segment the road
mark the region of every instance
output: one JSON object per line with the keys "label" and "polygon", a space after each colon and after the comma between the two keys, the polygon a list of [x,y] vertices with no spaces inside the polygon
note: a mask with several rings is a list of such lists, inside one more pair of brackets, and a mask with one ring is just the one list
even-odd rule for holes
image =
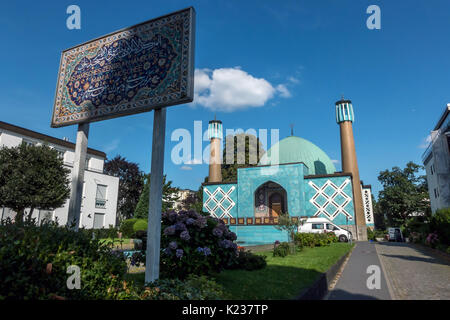
{"label": "road", "polygon": [[[387,300],[391,299],[400,300],[416,299],[420,300],[441,299],[450,300],[450,259],[444,259],[427,248],[423,248],[407,243],[383,242],[378,243],[364,242],[357,243],[335,286],[325,298],[331,300],[361,300],[378,299]],[[369,266],[378,266],[380,273],[380,287],[370,289],[367,284],[367,279],[372,276],[373,271],[368,272]]]}

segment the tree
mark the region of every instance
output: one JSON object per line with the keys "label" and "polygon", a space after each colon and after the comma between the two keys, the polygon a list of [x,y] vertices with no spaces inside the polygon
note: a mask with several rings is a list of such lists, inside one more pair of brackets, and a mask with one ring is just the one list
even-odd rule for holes
{"label": "tree", "polygon": [[182,201],[184,207],[195,211],[200,214],[203,210],[203,188],[201,185],[198,190],[194,193],[190,194],[184,199]]}
{"label": "tree", "polygon": [[298,229],[298,228],[302,223],[300,219],[292,220],[288,213],[284,213],[278,216],[278,224],[274,225],[275,228],[281,231],[286,231],[288,235],[289,242],[292,246],[291,250],[293,254],[294,252],[295,254],[295,234],[297,233]]}
{"label": "tree", "polygon": [[398,224],[403,224],[407,218],[414,214],[420,214],[429,215],[431,210],[430,207],[426,177],[422,175],[418,175],[419,170],[423,169],[423,167],[412,162],[408,162],[406,166],[403,170],[398,167],[393,167],[391,171],[387,170],[380,172],[378,179],[385,188],[379,194],[378,206],[381,213],[386,215],[388,222],[391,226]]}
{"label": "tree", "polygon": [[119,178],[118,205],[118,212],[119,222],[123,219],[127,219],[132,217],[136,208],[144,186],[144,174],[140,170],[138,164],[133,162],[127,161],[126,158],[117,155],[114,159],[106,161],[104,167],[104,173],[114,176]]}
{"label": "tree", "polygon": [[[148,217],[149,206],[150,184],[150,174],[146,174],[144,178],[145,178],[145,184],[135,211],[134,214],[134,218],[140,218],[147,219]],[[178,188],[172,186],[172,181],[166,182],[166,175],[164,175],[163,180],[163,191],[162,208],[162,212],[165,212],[173,208],[175,201],[179,199],[176,195]]]}
{"label": "tree", "polygon": [[23,221],[25,211],[26,207],[31,209],[29,214],[30,218],[34,209],[53,210],[63,205],[70,195],[69,180],[68,175],[71,171],[64,167],[62,159],[58,156],[58,152],[46,145],[36,146],[23,143],[16,147],[9,148],[5,147],[0,149],[0,206],[9,207],[17,213],[15,220],[19,222]]}
{"label": "tree", "polygon": [[372,193],[372,201],[374,220],[374,225],[376,230],[385,230],[386,228],[386,220],[383,212],[380,207],[379,203],[378,203]]}
{"label": "tree", "polygon": [[[237,181],[237,169],[243,167],[256,166],[264,152],[262,144],[256,136],[249,134],[242,133],[232,136],[230,135],[225,138],[225,145],[223,153],[223,162],[221,171],[222,175],[222,181],[225,182]],[[233,154],[233,163],[227,164],[226,153]]]}

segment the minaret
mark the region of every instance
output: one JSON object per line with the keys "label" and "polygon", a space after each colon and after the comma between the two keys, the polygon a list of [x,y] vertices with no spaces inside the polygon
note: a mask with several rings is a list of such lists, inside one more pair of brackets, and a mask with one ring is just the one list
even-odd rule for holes
{"label": "minaret", "polygon": [[210,152],[209,175],[208,182],[222,182],[221,165],[221,142],[223,129],[222,128],[222,122],[218,120],[214,119],[214,120],[209,121],[208,130],[208,137],[210,141]]}
{"label": "minaret", "polygon": [[365,221],[364,210],[363,206],[361,185],[357,160],[354,139],[352,125],[353,120],[354,122],[354,114],[352,104],[350,100],[345,100],[342,97],[342,100],[336,102],[336,120],[340,127],[341,153],[342,171],[352,173],[354,202],[356,225],[357,240],[363,241],[367,241],[367,227]]}

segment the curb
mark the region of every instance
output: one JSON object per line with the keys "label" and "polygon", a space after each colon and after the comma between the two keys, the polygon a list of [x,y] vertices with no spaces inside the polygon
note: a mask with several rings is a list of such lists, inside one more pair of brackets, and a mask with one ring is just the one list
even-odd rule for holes
{"label": "curb", "polygon": [[304,289],[294,300],[319,300],[323,299],[329,291],[328,289],[330,285],[333,281],[343,265],[347,259],[351,254],[355,246],[353,246],[351,250],[343,256],[332,266],[324,273],[322,273],[316,281],[309,287]]}

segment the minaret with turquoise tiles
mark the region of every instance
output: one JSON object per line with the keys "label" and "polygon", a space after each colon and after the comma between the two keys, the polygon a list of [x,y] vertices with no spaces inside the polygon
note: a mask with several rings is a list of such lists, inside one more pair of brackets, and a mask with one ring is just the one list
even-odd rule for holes
{"label": "minaret with turquoise tiles", "polygon": [[210,152],[209,175],[208,182],[222,182],[221,165],[221,142],[223,134],[222,122],[219,120],[214,119],[214,120],[209,121],[208,130],[208,137],[210,141]]}
{"label": "minaret with turquoise tiles", "polygon": [[354,202],[356,225],[357,240],[363,241],[367,241],[367,228],[365,220],[361,184],[360,179],[355,146],[353,132],[352,124],[354,120],[354,113],[352,103],[350,100],[345,100],[343,98],[335,103],[336,111],[336,120],[340,127],[341,154],[342,170],[343,172],[352,173]]}

